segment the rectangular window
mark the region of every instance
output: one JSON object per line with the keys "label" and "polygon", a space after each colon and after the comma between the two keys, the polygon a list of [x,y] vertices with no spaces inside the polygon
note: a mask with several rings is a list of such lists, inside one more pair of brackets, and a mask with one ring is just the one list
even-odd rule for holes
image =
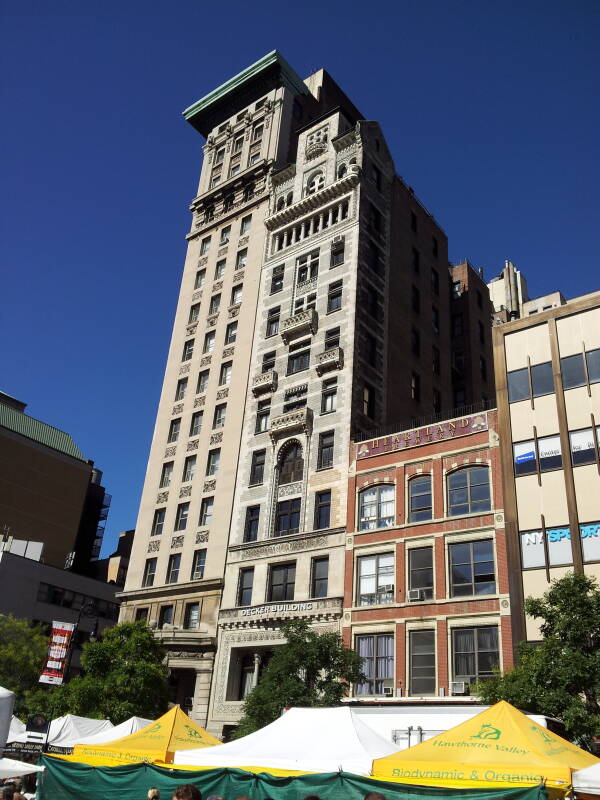
{"label": "rectangular window", "polygon": [[173,607],[174,606],[170,605],[160,607],[159,614],[158,624],[157,626],[160,631],[166,625],[172,625],[173,619]]}
{"label": "rectangular window", "polygon": [[189,504],[188,502],[179,504],[177,508],[175,526],[174,530],[177,531],[185,530],[187,526],[188,517],[189,513]]}
{"label": "rectangular window", "polygon": [[282,536],[299,533],[301,498],[293,498],[295,499],[277,502],[274,536]]}
{"label": "rectangular window", "polygon": [[432,310],[432,329],[435,335],[439,335],[439,312],[437,308],[433,307]]}
{"label": "rectangular window", "polygon": [[195,629],[198,627],[200,611],[200,606],[199,602],[193,602],[191,603],[187,603],[185,607],[184,618],[184,629]]}
{"label": "rectangular window", "polygon": [[420,375],[414,371],[411,376],[411,396],[414,401],[419,402],[421,398],[421,394]]}
{"label": "rectangular window", "polygon": [[206,475],[211,476],[218,474],[220,463],[220,449],[214,449],[209,451],[207,460]]}
{"label": "rectangular window", "polygon": [[574,388],[586,385],[586,381],[583,354],[577,354],[570,356],[564,357],[560,359],[562,379],[564,389]]}
{"label": "rectangular window", "polygon": [[209,236],[202,239],[200,249],[200,256],[205,255],[209,252],[210,248],[211,237]]}
{"label": "rectangular window", "polygon": [[409,592],[418,593],[418,597],[409,597],[409,600],[429,600],[433,599],[434,578],[433,565],[433,547],[429,546],[427,547],[411,548],[408,552],[409,574]]}
{"label": "rectangular window", "polygon": [[377,341],[375,337],[369,333],[363,331],[362,352],[363,357],[371,366],[375,367],[377,363]]}
{"label": "rectangular window", "polygon": [[473,513],[478,513],[489,511],[491,507],[489,476],[489,467],[469,467],[458,470],[448,475],[447,481],[448,493],[448,516],[458,516]]}
{"label": "rectangular window", "polygon": [[586,352],[586,360],[589,384],[600,382],[600,348]]}
{"label": "rectangular window", "polygon": [[178,554],[170,554],[167,568],[166,583],[171,584],[178,582],[181,558],[181,554],[177,553]]}
{"label": "rectangular window", "polygon": [[482,356],[479,357],[480,367],[480,375],[483,381],[487,381],[487,364],[485,358]]}
{"label": "rectangular window", "polygon": [[227,404],[220,404],[215,406],[213,418],[213,429],[217,429],[223,427],[225,423],[226,413]]}
{"label": "rectangular window", "polygon": [[253,580],[254,574],[254,567],[240,569],[239,576],[237,598],[237,607],[243,607],[250,606],[252,599]]}
{"label": "rectangular window", "polygon": [[580,524],[580,534],[583,552],[583,561],[587,563],[600,561],[600,524],[596,522],[594,523]]}
{"label": "rectangular window", "polygon": [[[591,428],[582,430],[569,432],[570,441],[571,457],[573,466],[594,463],[596,462],[596,453],[593,430]],[[597,434],[600,438],[600,427],[597,427]]]}
{"label": "rectangular window", "polygon": [[204,285],[206,276],[206,269],[202,268],[196,272],[194,287],[195,290],[201,289]]}
{"label": "rectangular window", "polygon": [[233,156],[230,163],[229,176],[232,177],[236,175],[240,172],[241,168],[241,156]]}
{"label": "rectangular window", "polygon": [[178,379],[175,396],[175,401],[180,401],[184,399],[186,393],[188,378]]}
{"label": "rectangular window", "polygon": [[411,291],[411,303],[412,311],[416,313],[420,313],[420,293],[418,288],[413,285]]}
{"label": "rectangular window", "polygon": [[185,342],[183,349],[182,356],[182,361],[187,361],[191,359],[193,355],[194,344],[194,340],[192,339]]}
{"label": "rectangular window", "polygon": [[204,497],[201,502],[201,506],[199,518],[199,525],[203,527],[207,527],[211,525],[212,520],[214,504],[214,497]]}
{"label": "rectangular window", "polygon": [[329,556],[312,559],[311,597],[316,599],[328,597],[328,578]]}
{"label": "rectangular window", "polygon": [[209,314],[214,314],[218,312],[220,307],[221,298],[221,294],[216,294],[211,297],[209,307]]}
{"label": "rectangular window", "polygon": [[216,151],[214,162],[215,166],[222,164],[224,160],[225,153],[225,149],[226,148],[222,147]]}
{"label": "rectangular window", "polygon": [[[570,526],[547,528],[545,532],[541,530],[532,530],[520,532],[522,563],[523,569],[528,569],[549,566],[564,566],[572,564],[572,555],[570,531]],[[548,555],[546,560],[546,550]]]}
{"label": "rectangular window", "polygon": [[214,331],[210,331],[205,334],[203,348],[203,354],[213,353],[216,335]]}
{"label": "rectangular window", "polygon": [[537,442],[538,448],[539,468],[541,472],[562,468],[562,455],[560,437],[557,435],[538,438]]}
{"label": "rectangular window", "polygon": [[365,382],[363,389],[363,414],[371,419],[375,419],[375,388]]}
{"label": "rectangular window", "polygon": [[231,305],[237,305],[242,302],[243,290],[243,284],[238,284],[232,288],[231,295]]}
{"label": "rectangular window", "polygon": [[269,428],[270,407],[271,403],[270,398],[265,400],[259,401],[257,408],[257,412],[255,429],[255,433],[259,433],[266,432]]}
{"label": "rectangular window", "polygon": [[[434,412],[437,413],[441,412],[442,405],[441,394],[439,390],[433,388],[433,397],[432,399]],[[484,400],[486,398],[481,398]]]}
{"label": "rectangular window", "polygon": [[224,245],[229,243],[231,231],[231,227],[232,226],[228,225],[221,230],[220,239],[220,245]]}
{"label": "rectangular window", "polygon": [[430,475],[419,475],[410,479],[408,484],[409,502],[409,507],[408,522],[418,522],[432,519],[432,480]]}
{"label": "rectangular window", "polygon": [[477,628],[458,628],[452,630],[452,643],[453,675],[455,681],[464,681],[470,684],[492,677],[494,670],[499,664],[498,627],[492,626],[486,626]]}
{"label": "rectangular window", "polygon": [[393,676],[394,663],[393,658],[394,636],[390,634],[361,635],[356,636],[356,650],[361,659],[361,668],[365,678],[363,682],[355,686],[355,695],[376,695],[393,694],[394,681]]}
{"label": "rectangular window", "polygon": [[310,340],[303,340],[303,341],[289,347],[289,352],[287,370],[287,374],[290,375],[308,369],[310,362]]}
{"label": "rectangular window", "polygon": [[334,431],[330,431],[319,434],[317,469],[325,469],[333,467],[334,455]]}
{"label": "rectangular window", "polygon": [[260,505],[251,506],[246,509],[246,513],[243,542],[252,542],[257,540],[258,536],[260,513]]}
{"label": "rectangular window", "polygon": [[264,354],[262,360],[261,372],[264,373],[271,371],[275,368],[276,358],[276,351],[271,351]]}
{"label": "rectangular window", "polygon": [[145,564],[143,577],[142,582],[142,587],[149,587],[153,586],[155,578],[156,572],[157,558],[151,558],[146,560]]}
{"label": "rectangular window", "polygon": [[321,403],[321,412],[322,414],[334,412],[337,406],[337,378],[330,378],[322,382]]}
{"label": "rectangular window", "polygon": [[137,608],[135,612],[135,621],[147,621],[148,617],[148,611],[150,610],[147,607],[143,608]]}
{"label": "rectangular window", "polygon": [[172,477],[173,471],[174,462],[165,462],[162,467],[161,476],[159,486],[161,488],[166,488],[170,486]]}
{"label": "rectangular window", "polygon": [[273,565],[270,569],[268,595],[268,602],[292,601],[294,598],[296,565],[294,561],[294,563]]}
{"label": "rectangular window", "polygon": [[420,271],[420,254],[417,249],[413,247],[412,250],[412,261],[413,271],[418,275]]}
{"label": "rectangular window", "polygon": [[279,330],[280,314],[280,306],[269,309],[267,317],[266,336],[269,337],[277,334]]}
{"label": "rectangular window", "polygon": [[177,441],[179,437],[181,422],[181,418],[177,418],[170,421],[169,431],[167,441],[168,443],[172,443]]}
{"label": "rectangular window", "polygon": [[431,268],[431,290],[433,295],[439,295],[439,274],[436,269]]}
{"label": "rectangular window", "polygon": [[191,576],[191,580],[199,580],[203,578],[205,569],[206,559],[206,549],[199,549],[194,552],[192,564]]}
{"label": "rectangular window", "polygon": [[198,411],[193,413],[191,418],[189,434],[190,437],[194,437],[199,435],[201,430],[202,425],[203,413],[202,411]]}
{"label": "rectangular window", "polygon": [[554,392],[554,383],[551,362],[546,362],[531,367],[531,377],[532,393],[534,397],[550,394]]}
{"label": "rectangular window", "polygon": [[247,264],[247,254],[248,252],[246,248],[245,248],[237,252],[235,266],[235,270],[245,268]]}
{"label": "rectangular window", "polygon": [[331,248],[330,263],[330,268],[333,268],[342,264],[343,264],[345,255],[344,254],[344,241],[338,243],[332,244]]}
{"label": "rectangular window", "polygon": [[243,134],[234,139],[233,146],[233,153],[237,154],[241,152],[243,148],[244,138]]}
{"label": "rectangular window", "polygon": [[341,309],[342,305],[343,280],[340,280],[328,285],[327,308],[327,313],[331,313]]}
{"label": "rectangular window", "polygon": [[256,141],[261,139],[263,135],[264,127],[265,126],[261,123],[254,125],[252,132],[252,141]]}
{"label": "rectangular window", "polygon": [[512,371],[507,373],[508,383],[508,388],[509,402],[516,402],[530,398],[529,371],[527,367],[521,369]]}
{"label": "rectangular window", "polygon": [[379,236],[383,234],[383,217],[378,208],[371,203],[369,203],[368,210],[368,220],[371,233],[375,234],[375,236]]}
{"label": "rectangular window", "polygon": [[439,252],[438,245],[438,241],[436,237],[432,237],[432,252],[433,256],[437,257]]}
{"label": "rectangular window", "polygon": [[272,272],[270,293],[273,294],[278,292],[283,289],[284,272],[284,265],[279,265],[281,266],[274,267]]}
{"label": "rectangular window", "polygon": [[451,597],[461,597],[486,594],[494,594],[496,590],[493,544],[491,538],[486,540],[456,543],[449,546],[449,561],[451,592]]}
{"label": "rectangular window", "polygon": [[513,449],[514,467],[515,475],[523,475],[537,473],[537,460],[534,440],[527,441],[520,442],[513,444]]}
{"label": "rectangular window", "polygon": [[197,383],[196,389],[196,393],[198,394],[206,392],[208,383],[209,375],[209,370],[204,370],[199,373]]}
{"label": "rectangular window", "polygon": [[357,605],[362,606],[389,604],[394,602],[394,588],[395,584],[394,565],[394,553],[375,554],[367,556],[357,557]]}
{"label": "rectangular window", "polygon": [[193,480],[195,472],[197,459],[196,455],[186,457],[184,464],[184,467],[182,479],[182,482],[188,482]]}
{"label": "rectangular window", "polygon": [[219,380],[219,386],[229,385],[231,380],[232,370],[232,362],[226,362],[221,365],[220,369]]}
{"label": "rectangular window", "polygon": [[409,680],[409,695],[414,696],[430,696],[435,694],[436,684],[435,632],[431,630],[414,630],[409,632],[410,673]]}
{"label": "rectangular window", "polygon": [[252,215],[247,215],[242,218],[240,225],[240,236],[247,234],[251,228],[252,219]]}
{"label": "rectangular window", "polygon": [[440,350],[436,346],[432,346],[432,371],[434,375],[439,375],[441,370],[441,363]]}
{"label": "rectangular window", "polygon": [[262,484],[264,479],[264,471],[266,455],[266,450],[262,450],[254,451],[252,454],[252,459],[250,473],[250,486]]}
{"label": "rectangular window", "polygon": [[331,493],[330,489],[325,491],[317,492],[315,496],[315,509],[314,530],[320,530],[330,528],[331,497]]}
{"label": "rectangular window", "polygon": [[151,536],[161,535],[163,531],[166,512],[165,508],[155,509],[154,516],[151,531]]}
{"label": "rectangular window", "polygon": [[221,180],[221,169],[216,169],[218,170],[214,170],[211,176],[210,186],[213,188],[219,184]]}
{"label": "rectangular window", "polygon": [[197,321],[199,317],[200,304],[196,303],[191,306],[188,319],[188,325]]}
{"label": "rectangular window", "polygon": [[463,323],[463,314],[452,314],[451,325],[452,337],[462,336],[464,328]]}
{"label": "rectangular window", "polygon": [[226,259],[222,259],[216,262],[214,277],[214,280],[220,280],[224,277],[226,268]]}
{"label": "rectangular window", "polygon": [[478,321],[478,334],[480,343],[483,344],[485,340],[484,331],[484,327],[481,321]]}
{"label": "rectangular window", "polygon": [[411,352],[416,356],[420,356],[421,349],[420,344],[420,332],[415,326],[411,326]]}
{"label": "rectangular window", "polygon": [[237,336],[237,329],[238,323],[235,321],[227,325],[225,337],[225,344],[231,344],[235,343]]}
{"label": "rectangular window", "polygon": [[300,284],[317,277],[319,266],[319,251],[318,249],[307,254],[303,255],[298,258],[296,263],[297,273],[297,283]]}

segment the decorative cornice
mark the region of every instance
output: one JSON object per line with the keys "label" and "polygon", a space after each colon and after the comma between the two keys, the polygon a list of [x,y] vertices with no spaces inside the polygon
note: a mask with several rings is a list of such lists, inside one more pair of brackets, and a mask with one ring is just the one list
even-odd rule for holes
{"label": "decorative cornice", "polygon": [[276,391],[278,383],[278,374],[276,370],[271,370],[259,374],[252,379],[252,392],[255,397],[263,393]]}
{"label": "decorative cornice", "polygon": [[285,344],[288,344],[291,339],[299,335],[304,331],[309,331],[314,335],[318,328],[318,318],[316,310],[311,308],[299,312],[283,320],[281,326],[280,334]]}
{"label": "decorative cornice", "polygon": [[280,437],[285,436],[293,432],[298,431],[308,434],[312,432],[313,414],[312,409],[307,407],[288,412],[272,418],[270,432],[271,439],[275,440]]}

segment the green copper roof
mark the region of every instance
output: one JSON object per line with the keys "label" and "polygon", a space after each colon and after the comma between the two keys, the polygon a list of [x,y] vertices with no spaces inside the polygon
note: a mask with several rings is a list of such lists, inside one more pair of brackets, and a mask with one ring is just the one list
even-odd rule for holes
{"label": "green copper roof", "polygon": [[5,405],[0,403],[0,426],[48,447],[73,457],[84,462],[85,458],[69,434]]}
{"label": "green copper roof", "polygon": [[277,50],[273,50],[262,58],[205,96],[183,111],[183,115],[186,120],[196,127],[196,119],[201,113],[206,111],[235,91],[255,78],[260,77],[270,69],[278,69],[282,83],[287,85],[298,93],[307,94],[308,90],[303,81]]}

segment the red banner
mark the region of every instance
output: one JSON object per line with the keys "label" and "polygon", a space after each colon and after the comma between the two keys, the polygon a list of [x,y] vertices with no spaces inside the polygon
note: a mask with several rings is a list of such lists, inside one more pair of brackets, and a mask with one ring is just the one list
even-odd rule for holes
{"label": "red banner", "polygon": [[62,684],[64,679],[69,650],[75,627],[75,623],[53,621],[46,663],[42,671],[39,682],[50,684]]}

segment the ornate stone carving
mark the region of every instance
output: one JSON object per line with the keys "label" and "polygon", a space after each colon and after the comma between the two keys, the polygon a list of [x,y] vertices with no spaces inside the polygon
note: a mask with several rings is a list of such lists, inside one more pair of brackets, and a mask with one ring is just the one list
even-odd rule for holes
{"label": "ornate stone carving", "polygon": [[291,339],[304,333],[311,332],[314,336],[318,327],[318,316],[315,309],[311,308],[299,312],[283,320],[281,327],[281,335],[284,342],[288,344]]}
{"label": "ornate stone carving", "polygon": [[217,444],[221,442],[223,438],[223,434],[222,432],[218,432],[216,433],[211,435],[210,440],[210,444],[212,445]]}
{"label": "ornate stone carving", "polygon": [[207,531],[200,531],[196,533],[195,542],[196,544],[200,544],[208,542],[209,538],[209,532]]}
{"label": "ornate stone carving", "polygon": [[198,397],[196,397],[194,401],[194,408],[197,408],[202,407],[205,405],[205,401],[206,399],[204,395]]}
{"label": "ornate stone carving", "polygon": [[296,289],[296,296],[300,295],[316,289],[318,281],[318,277],[315,277],[297,284]]}
{"label": "ornate stone carving", "polygon": [[323,153],[327,150],[327,142],[317,142],[310,144],[306,147],[305,158],[307,161],[317,157]]}
{"label": "ornate stone carving", "polygon": [[187,485],[180,488],[179,495],[180,498],[188,497],[191,496],[192,491],[192,487],[191,485]]}
{"label": "ornate stone carving", "polygon": [[228,309],[228,318],[231,319],[237,317],[239,314],[240,308],[240,304],[235,304],[237,305],[230,306]]}
{"label": "ornate stone carving", "polygon": [[302,492],[302,481],[298,481],[300,482],[296,482],[279,486],[277,491],[279,498],[288,497],[295,495],[300,495]]}
{"label": "ornate stone carving", "polygon": [[217,257],[226,255],[228,251],[228,247],[227,246],[219,248],[217,255]]}
{"label": "ornate stone carving", "polygon": [[180,375],[188,374],[190,371],[190,364],[185,364],[180,367],[179,372]]}
{"label": "ornate stone carving", "polygon": [[211,292],[216,292],[222,290],[223,284],[223,280],[214,281]]}
{"label": "ornate stone carving", "polygon": [[242,281],[244,280],[244,276],[245,274],[243,270],[241,271],[236,271],[234,278],[237,281]]}
{"label": "ornate stone carving", "polygon": [[228,397],[229,392],[228,388],[223,388],[218,391],[216,395],[216,399],[219,400],[224,399]]}
{"label": "ornate stone carving", "polygon": [[263,393],[276,391],[278,383],[278,374],[276,370],[269,370],[269,371],[261,373],[255,376],[252,381],[252,392],[255,397]]}
{"label": "ornate stone carving", "polygon": [[216,486],[216,480],[212,479],[213,480],[208,480],[204,482],[203,491],[204,492],[211,492],[215,490]]}
{"label": "ornate stone carving", "polygon": [[238,560],[242,561],[270,557],[278,555],[325,547],[330,544],[326,536],[312,536],[273,543],[273,540],[267,540],[247,549],[230,550],[230,556],[231,560]]}
{"label": "ornate stone carving", "polygon": [[235,347],[231,346],[224,349],[222,354],[223,358],[225,358],[230,357],[234,355]]}
{"label": "ornate stone carving", "polygon": [[171,542],[171,548],[175,548],[182,547],[184,543],[184,537],[183,535],[180,535],[172,537]]}
{"label": "ornate stone carving", "polygon": [[244,236],[240,238],[238,242],[238,247],[240,247],[244,246],[248,243],[249,239],[249,236]]}
{"label": "ornate stone carving", "polygon": [[202,297],[202,290],[201,290],[194,292],[192,296],[192,302],[194,302],[201,299]]}
{"label": "ornate stone carving", "polygon": [[166,448],[164,457],[166,458],[174,456],[176,453],[176,446],[171,446],[167,448]]}
{"label": "ornate stone carving", "polygon": [[168,501],[169,493],[168,491],[163,491],[163,492],[158,493],[156,502],[159,503],[164,503]]}
{"label": "ornate stone carving", "polygon": [[318,375],[320,376],[325,372],[331,370],[342,369],[344,361],[343,360],[343,351],[341,347],[337,347],[325,351],[317,355],[316,360],[316,370]]}
{"label": "ornate stone carving", "polygon": [[308,434],[312,431],[313,413],[310,408],[306,407],[288,412],[272,418],[270,432],[271,438],[275,439],[281,436],[289,435],[290,433],[299,431]]}
{"label": "ornate stone carving", "polygon": [[187,452],[194,451],[198,449],[199,441],[198,439],[196,439],[188,441],[187,446],[186,448]]}
{"label": "ornate stone carving", "polygon": [[158,552],[160,548],[160,540],[156,539],[154,540],[153,540],[148,543],[147,552],[149,553],[154,552]]}
{"label": "ornate stone carving", "polygon": [[206,355],[201,359],[200,364],[201,367],[210,365],[212,359],[211,355]]}
{"label": "ornate stone carving", "polygon": [[190,336],[195,334],[197,329],[197,322],[193,322],[195,323],[189,324],[186,328],[186,335]]}
{"label": "ornate stone carving", "polygon": [[201,267],[207,264],[208,260],[208,256],[204,256],[200,258],[198,262],[198,266]]}
{"label": "ornate stone carving", "polygon": [[210,327],[214,327],[216,324],[218,320],[218,312],[207,317],[207,326]]}
{"label": "ornate stone carving", "polygon": [[181,413],[183,410],[183,403],[178,403],[173,407],[172,412],[173,415]]}

